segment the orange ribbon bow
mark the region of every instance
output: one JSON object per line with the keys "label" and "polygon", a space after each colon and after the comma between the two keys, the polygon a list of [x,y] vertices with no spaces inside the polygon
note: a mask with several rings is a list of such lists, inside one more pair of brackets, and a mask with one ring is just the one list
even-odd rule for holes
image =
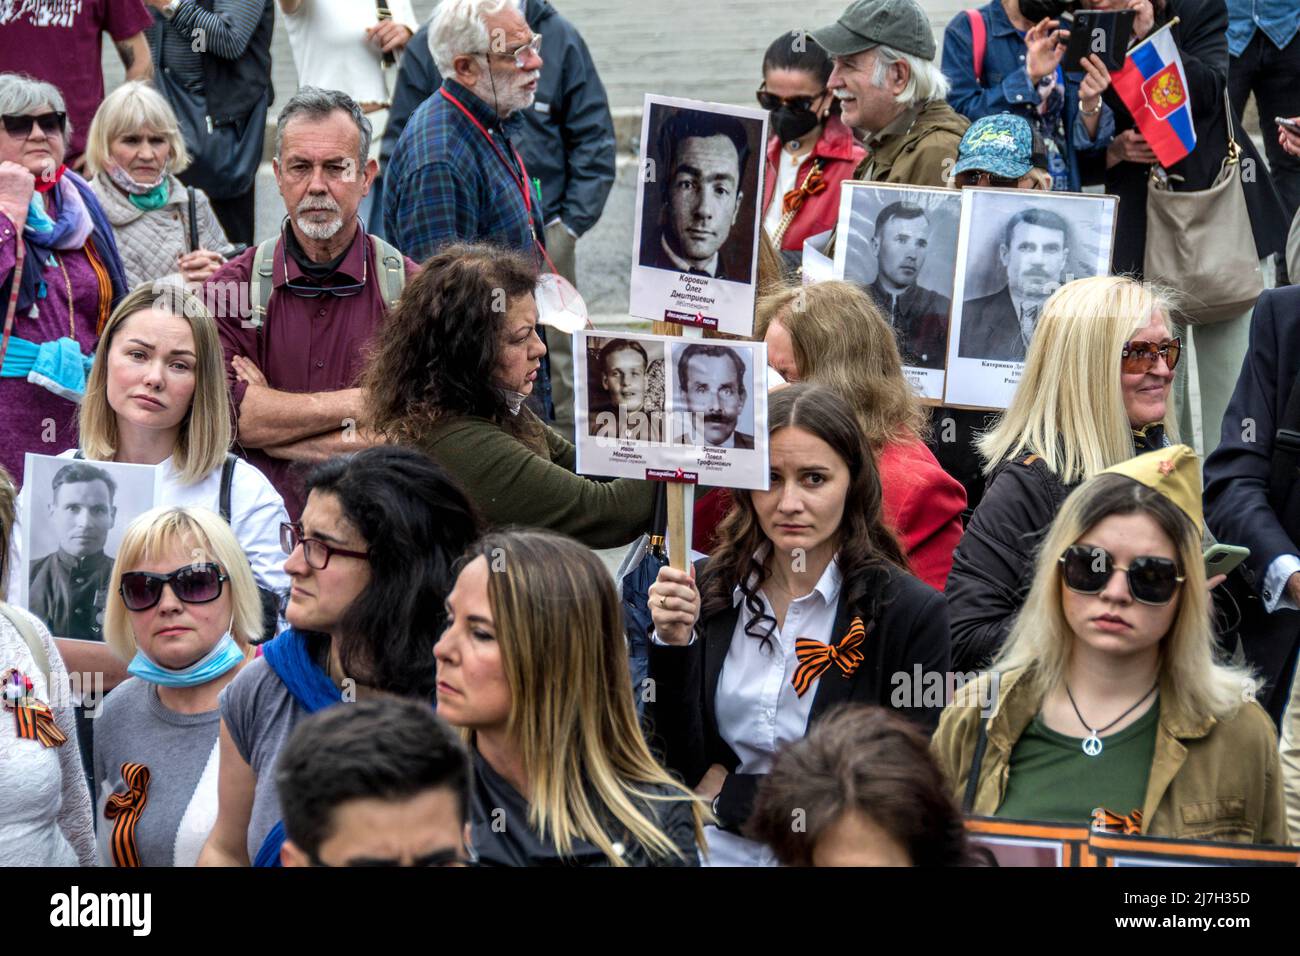
{"label": "orange ribbon bow", "polygon": [[866,630],[861,618],[855,615],[847,632],[836,645],[830,645],[808,638],[797,638],[795,648],[799,665],[792,679],[792,684],[798,696],[802,697],[813,683],[833,664],[839,668],[845,677],[851,676],[866,657],[860,648],[866,638]]}
{"label": "orange ribbon bow", "polygon": [[816,161],[812,169],[801,186],[791,190],[784,194],[782,207],[784,214],[796,211],[800,208],[808,197],[821,193],[827,188],[821,163]]}
{"label": "orange ribbon bow", "polygon": [[103,811],[106,819],[114,821],[110,844],[111,851],[115,865],[119,867],[142,867],[135,836],[136,827],[147,803],[151,773],[146,765],[128,762],[121,765],[122,778],[128,789],[126,793],[113,793],[107,800]]}
{"label": "orange ribbon bow", "polygon": [[67,737],[56,725],[52,712],[48,705],[29,696],[16,705],[17,731],[20,738],[35,740],[45,747],[50,748],[61,746],[67,742]]}
{"label": "orange ribbon bow", "polygon": [[1140,835],[1141,829],[1142,813],[1140,809],[1135,809],[1127,816],[1122,816],[1100,806],[1093,811],[1093,829],[1097,831],[1114,834],[1129,835]]}

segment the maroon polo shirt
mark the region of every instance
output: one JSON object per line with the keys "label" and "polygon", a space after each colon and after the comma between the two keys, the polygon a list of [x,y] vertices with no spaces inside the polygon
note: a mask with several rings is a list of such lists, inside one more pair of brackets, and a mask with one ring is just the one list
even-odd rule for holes
{"label": "maroon polo shirt", "polygon": [[[295,393],[329,392],[356,386],[363,367],[366,348],[387,313],[377,277],[374,244],[360,227],[338,268],[319,284],[325,288],[365,282],[364,288],[354,296],[326,294],[313,298],[296,294],[284,285],[315,285],[292,257],[286,255],[283,236],[276,244],[271,289],[266,318],[259,330],[246,324],[252,310],[250,279],[256,247],[252,247],[214,273],[205,284],[204,296],[217,321],[236,419],[248,385],[236,379],[230,362],[237,355],[251,359],[265,376],[271,389]],[[281,495],[291,519],[298,520],[304,503],[302,480],[311,465],[274,458],[259,450],[236,445],[268,478]],[[408,258],[404,258],[408,281],[420,268]]]}

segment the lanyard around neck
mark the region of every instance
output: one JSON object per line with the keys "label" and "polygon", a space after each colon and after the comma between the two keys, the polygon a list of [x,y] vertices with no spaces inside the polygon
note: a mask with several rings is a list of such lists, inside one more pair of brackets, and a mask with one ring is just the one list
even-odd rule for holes
{"label": "lanyard around neck", "polygon": [[446,99],[461,111],[488,141],[493,150],[521,191],[531,227],[533,227],[531,192],[528,187],[528,177],[525,165],[520,154],[512,146],[512,151],[522,173],[522,177],[517,173],[495,140],[484,126],[457,98],[447,91],[444,85],[437,91]]}

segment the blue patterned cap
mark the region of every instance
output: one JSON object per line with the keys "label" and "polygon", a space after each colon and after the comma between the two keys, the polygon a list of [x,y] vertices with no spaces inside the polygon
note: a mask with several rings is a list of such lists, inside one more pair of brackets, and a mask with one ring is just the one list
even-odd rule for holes
{"label": "blue patterned cap", "polygon": [[1033,131],[1028,121],[1020,116],[1004,113],[980,118],[970,126],[960,142],[954,175],[970,170],[984,171],[997,176],[1017,179],[1027,174],[1033,167]]}

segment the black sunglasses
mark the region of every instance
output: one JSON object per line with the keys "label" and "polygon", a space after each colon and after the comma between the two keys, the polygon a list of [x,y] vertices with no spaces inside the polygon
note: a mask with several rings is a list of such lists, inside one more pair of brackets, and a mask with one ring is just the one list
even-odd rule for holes
{"label": "black sunglasses", "polygon": [[1131,341],[1124,344],[1121,353],[1123,371],[1132,374],[1143,373],[1155,367],[1160,357],[1164,357],[1169,370],[1173,371],[1177,365],[1181,354],[1181,338],[1174,338],[1158,344],[1144,341]]}
{"label": "black sunglasses", "polygon": [[334,547],[321,540],[304,536],[301,524],[286,522],[280,524],[280,537],[282,550],[287,555],[291,555],[299,544],[303,546],[304,558],[309,566],[318,570],[325,570],[331,556],[338,555],[368,560],[370,555],[369,551],[361,552]]}
{"label": "black sunglasses", "polygon": [[1009,189],[1018,187],[1019,179],[1003,177],[979,170],[967,170],[954,175],[954,183],[959,188],[965,187],[984,186]]}
{"label": "black sunglasses", "polygon": [[791,109],[798,111],[811,111],[814,103],[825,95],[825,90],[813,96],[799,96],[787,98],[780,97],[773,93],[761,89],[756,92],[757,99],[764,110],[774,111],[783,106],[787,106]]}
{"label": "black sunglasses", "polygon": [[1115,570],[1125,570],[1130,591],[1135,600],[1144,604],[1158,606],[1169,604],[1185,577],[1179,574],[1177,564],[1171,559],[1152,556],[1142,556],[1135,558],[1127,569],[1116,565],[1112,556],[1104,549],[1082,545],[1068,547],[1059,560],[1065,585],[1076,593],[1097,594],[1103,591]]}
{"label": "black sunglasses", "polygon": [[220,566],[214,563],[189,564],[168,574],[136,571],[124,572],[121,577],[119,592],[127,609],[131,611],[142,611],[154,607],[161,599],[164,585],[170,585],[177,599],[187,604],[201,604],[213,602],[221,596],[224,581],[230,580]]}
{"label": "black sunglasses", "polygon": [[[409,866],[413,868],[448,867],[469,866],[473,864],[468,861],[461,850],[456,848],[447,848],[413,859]],[[346,867],[373,868],[395,868],[404,866],[398,859],[378,859],[362,858],[342,865]],[[332,868],[330,864],[326,864],[313,854],[310,858],[313,866],[325,868]]]}
{"label": "black sunglasses", "polygon": [[5,114],[1,118],[6,133],[14,137],[29,137],[35,125],[39,125],[42,130],[47,136],[62,135],[66,127],[66,112],[50,112],[38,115],[22,114],[15,115]]}

